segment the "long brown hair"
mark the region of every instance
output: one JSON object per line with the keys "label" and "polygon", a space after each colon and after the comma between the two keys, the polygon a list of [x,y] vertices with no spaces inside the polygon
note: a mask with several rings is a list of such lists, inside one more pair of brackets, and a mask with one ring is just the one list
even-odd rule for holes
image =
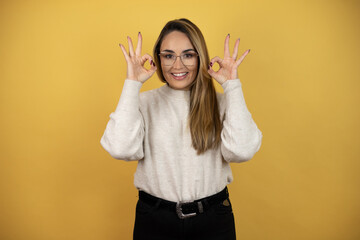
{"label": "long brown hair", "polygon": [[[220,142],[220,137],[222,126],[220,119],[219,109],[215,90],[211,76],[209,75],[207,71],[210,61],[206,45],[205,40],[199,28],[187,19],[183,18],[174,20],[168,22],[162,30],[155,44],[153,51],[153,55],[156,66],[161,66],[159,55],[162,42],[166,35],[174,31],[179,31],[186,34],[198,54],[198,58],[199,62],[197,71],[197,75],[190,87],[190,97],[189,124],[192,140],[192,145],[199,155],[210,149],[218,147]],[[157,74],[161,81],[166,83],[161,67],[157,67]]]}

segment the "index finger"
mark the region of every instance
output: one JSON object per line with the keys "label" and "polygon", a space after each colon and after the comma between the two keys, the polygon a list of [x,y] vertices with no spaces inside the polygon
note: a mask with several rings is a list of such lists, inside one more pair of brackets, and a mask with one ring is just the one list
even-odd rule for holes
{"label": "index finger", "polygon": [[138,34],[138,41],[136,50],[136,54],[137,56],[141,56],[142,44],[142,36],[140,32]]}
{"label": "index finger", "polygon": [[228,34],[225,39],[224,52],[224,58],[228,58],[230,57],[229,44],[230,34]]}

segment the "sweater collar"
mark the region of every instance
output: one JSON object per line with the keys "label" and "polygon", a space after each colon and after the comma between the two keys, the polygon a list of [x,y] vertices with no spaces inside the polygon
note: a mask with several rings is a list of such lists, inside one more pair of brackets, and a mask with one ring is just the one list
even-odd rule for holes
{"label": "sweater collar", "polygon": [[190,90],[177,90],[170,87],[166,84],[161,87],[160,86],[160,91],[169,98],[173,99],[184,100],[189,101],[190,97]]}

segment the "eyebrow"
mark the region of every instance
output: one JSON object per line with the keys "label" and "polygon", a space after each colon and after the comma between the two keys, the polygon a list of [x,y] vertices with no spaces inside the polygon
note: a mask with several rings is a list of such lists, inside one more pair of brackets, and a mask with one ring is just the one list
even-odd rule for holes
{"label": "eyebrow", "polygon": [[[176,53],[172,50],[170,50],[166,49],[160,52],[165,52]],[[197,52],[193,49],[188,49],[181,52],[183,53],[191,51]]]}

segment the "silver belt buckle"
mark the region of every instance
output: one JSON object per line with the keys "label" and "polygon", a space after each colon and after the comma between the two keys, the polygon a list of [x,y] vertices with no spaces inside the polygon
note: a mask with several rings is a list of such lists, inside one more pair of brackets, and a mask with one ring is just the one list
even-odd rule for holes
{"label": "silver belt buckle", "polygon": [[[196,212],[192,213],[184,214],[182,211],[182,205],[187,204],[183,202],[178,202],[176,205],[176,210],[177,214],[180,219],[183,219],[191,217],[198,215],[197,214]],[[198,207],[199,211],[199,213],[202,213],[203,211],[203,206],[201,202],[197,202]]]}

